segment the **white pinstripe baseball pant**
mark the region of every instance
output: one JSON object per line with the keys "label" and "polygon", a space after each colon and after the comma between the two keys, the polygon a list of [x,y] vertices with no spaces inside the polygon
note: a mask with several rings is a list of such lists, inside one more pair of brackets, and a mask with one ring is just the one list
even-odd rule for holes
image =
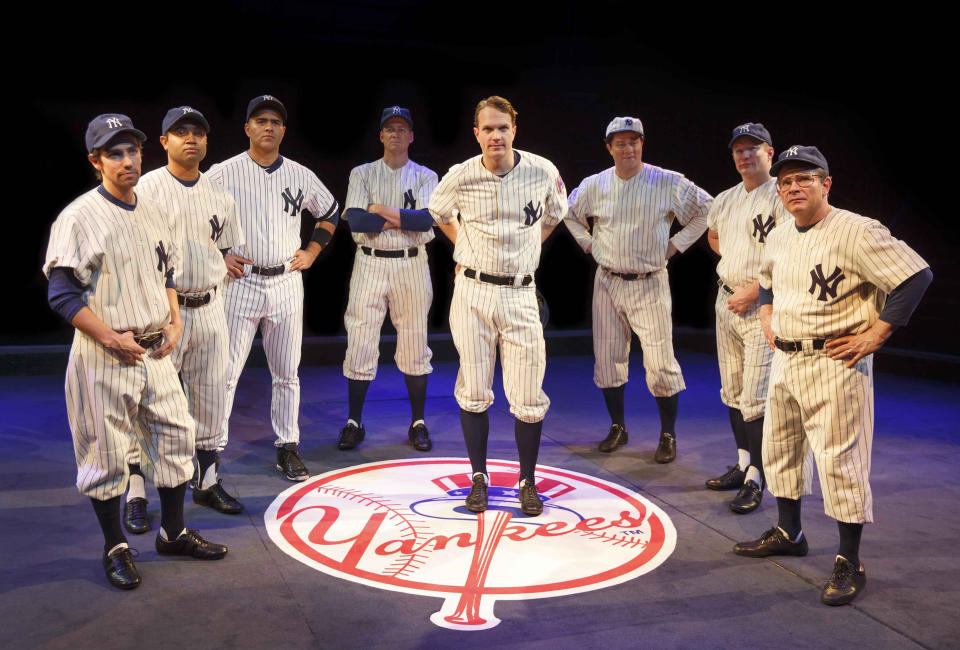
{"label": "white pinstripe baseball pant", "polygon": [[718,358],[721,381],[721,400],[726,406],[741,410],[744,421],[750,422],[763,416],[769,382],[770,366],[773,353],[763,335],[759,318],[759,310],[756,305],[743,315],[739,316],[727,308],[728,294],[720,288],[716,302],[716,335]]}

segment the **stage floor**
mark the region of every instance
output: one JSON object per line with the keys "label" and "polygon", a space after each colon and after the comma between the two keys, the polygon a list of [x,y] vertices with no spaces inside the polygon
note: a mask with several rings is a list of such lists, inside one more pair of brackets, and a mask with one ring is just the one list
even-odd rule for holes
{"label": "stage floor", "polygon": [[[153,533],[129,537],[144,584],[125,593],[108,586],[100,564],[102,538],[89,502],[76,492],[73,450],[67,426],[61,376],[0,377],[0,647],[238,647],[458,647],[680,647],[713,648],[798,647],[943,648],[960,646],[960,432],[959,384],[880,375],[876,379],[876,424],[872,478],[876,523],[865,528],[861,551],[869,582],[854,606],[831,608],[819,604],[819,590],[831,571],[837,542],[836,524],[824,515],[818,487],[803,503],[803,522],[811,553],[803,558],[748,559],[732,554],[734,542],[754,538],[776,522],[776,504],[769,492],[757,513],[734,516],[726,506],[735,493],[706,491],[702,482],[736,461],[714,357],[681,350],[679,357],[689,389],[681,394],[677,461],[661,466],[652,461],[659,428],[653,398],[647,393],[639,359],[633,359],[633,381],[627,386],[629,445],[610,455],[595,451],[609,426],[600,391],[592,384],[592,357],[551,357],[544,387],[553,402],[545,424],[539,462],[630,487],[666,511],[677,530],[676,550],[658,569],[623,584],[575,595],[497,602],[498,627],[470,633],[442,629],[429,621],[440,599],[379,589],[321,574],[284,553],[267,536],[263,514],[277,495],[292,486],[274,468],[275,453],[269,421],[270,379],[266,368],[248,369],[242,377],[221,472],[227,489],[247,506],[243,515],[225,516],[193,504],[187,494],[186,523],[208,539],[229,545],[229,556],[218,562],[159,557],[153,549]],[[429,384],[426,421],[434,441],[434,451],[423,455],[404,444],[410,413],[402,376],[392,365],[383,365],[370,389],[365,410],[366,441],[356,451],[338,452],[335,442],[346,418],[346,381],[336,365],[302,368],[301,454],[313,474],[390,458],[465,457],[453,387],[457,364],[437,363]],[[513,426],[497,373],[488,457],[516,460]],[[152,485],[147,488],[154,528],[159,527],[159,500]]]}

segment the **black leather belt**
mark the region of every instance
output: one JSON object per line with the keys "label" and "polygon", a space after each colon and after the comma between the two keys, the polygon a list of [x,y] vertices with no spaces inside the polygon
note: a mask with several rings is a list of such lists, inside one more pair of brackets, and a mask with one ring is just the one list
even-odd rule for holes
{"label": "black leather belt", "polygon": [[473,269],[467,268],[463,272],[464,276],[484,282],[502,286],[516,286],[516,279],[520,278],[519,286],[527,286],[533,282],[533,276],[529,274],[522,276],[506,276],[492,275],[477,271]]}
{"label": "black leather belt", "polygon": [[[774,343],[777,348],[783,351],[790,352],[798,352],[803,350],[803,341],[787,341],[776,338]],[[813,350],[822,350],[825,346],[825,339],[814,339],[811,341]]]}
{"label": "black leather belt", "polygon": [[653,271],[645,273],[622,273],[614,271],[605,267],[600,267],[607,273],[624,280],[631,281],[648,277],[658,271]]}
{"label": "black leather belt", "polygon": [[721,289],[729,295],[734,295],[734,289],[730,288],[728,285],[724,284],[722,280],[718,278],[717,284]]}
{"label": "black leather belt", "polygon": [[207,305],[212,300],[214,293],[213,291],[200,295],[188,295],[177,293],[177,300],[180,305],[191,308],[199,307]]}
{"label": "black leather belt", "polygon": [[162,341],[164,335],[159,331],[152,332],[141,335],[134,335],[134,339],[135,343],[145,349],[150,349]]}
{"label": "black leather belt", "polygon": [[374,249],[367,246],[360,246],[361,251],[365,254],[369,256],[385,258],[393,258],[416,257],[419,252],[418,247],[412,247],[408,249],[391,250],[381,249]]}
{"label": "black leather belt", "polygon": [[263,267],[255,265],[251,266],[251,273],[258,274],[264,276],[274,276],[283,274],[285,271],[285,266],[281,264],[273,267]]}

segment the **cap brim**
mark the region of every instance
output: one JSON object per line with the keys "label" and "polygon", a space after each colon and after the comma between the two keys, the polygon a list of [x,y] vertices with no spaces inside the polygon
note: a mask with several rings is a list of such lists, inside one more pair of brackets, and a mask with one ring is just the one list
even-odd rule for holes
{"label": "cap brim", "polygon": [[733,136],[728,144],[728,148],[732,148],[733,143],[738,139],[742,137],[749,137],[759,142],[765,143],[772,146],[772,142],[770,140],[766,140],[753,134],[746,133]]}
{"label": "cap brim", "polygon": [[147,136],[141,131],[132,127],[127,127],[114,132],[107,133],[93,144],[90,148],[90,150],[101,148],[119,136],[125,133],[131,133],[142,142],[147,141]]}
{"label": "cap brim", "polygon": [[285,123],[287,120],[287,111],[283,105],[275,101],[270,100],[266,100],[257,104],[249,111],[248,120],[254,116],[259,111],[266,109],[271,109],[276,111],[282,118]]}
{"label": "cap brim", "polygon": [[624,128],[611,131],[606,134],[604,138],[606,140],[612,136],[618,133],[633,133],[640,137],[645,137],[644,134],[633,129]]}
{"label": "cap brim", "polygon": [[809,160],[793,158],[794,159],[785,159],[779,160],[771,165],[771,169],[770,172],[771,176],[777,176],[781,168],[786,164],[793,163],[805,164],[809,169],[823,168],[829,175],[829,170],[820,164]]}
{"label": "cap brim", "polygon": [[166,133],[179,124],[186,121],[193,121],[203,126],[204,130],[209,133],[211,129],[209,123],[203,116],[196,113],[190,113],[184,115],[173,122],[165,129]]}

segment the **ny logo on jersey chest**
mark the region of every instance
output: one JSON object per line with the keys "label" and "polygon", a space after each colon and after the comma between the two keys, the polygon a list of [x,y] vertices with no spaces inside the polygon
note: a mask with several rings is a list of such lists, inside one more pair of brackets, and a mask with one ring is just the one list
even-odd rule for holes
{"label": "ny logo on jersey chest", "polygon": [[838,284],[846,277],[838,266],[829,276],[825,276],[821,264],[817,264],[810,274],[812,282],[808,291],[812,296],[818,288],[820,290],[816,300],[823,301],[827,301],[828,297],[832,299],[836,298]]}
{"label": "ny logo on jersey chest", "polygon": [[164,242],[160,240],[155,250],[158,256],[158,263],[157,270],[165,274],[166,274],[169,268],[168,258],[168,254],[165,248]]}
{"label": "ny logo on jersey chest", "polygon": [[525,218],[524,225],[530,226],[537,222],[542,216],[543,212],[542,203],[538,202],[535,208],[531,200],[524,208]]}
{"label": "ny logo on jersey chest", "polygon": [[775,225],[773,216],[770,214],[765,222],[762,214],[758,214],[753,220],[753,229],[752,236],[756,238],[759,243],[764,243],[767,235],[771,232]]}
{"label": "ny logo on jersey chest", "polygon": [[294,198],[290,189],[286,187],[281,195],[284,200],[284,211],[292,216],[297,216],[300,212],[304,196],[302,190],[298,188],[297,196]]}
{"label": "ny logo on jersey chest", "polygon": [[404,192],[403,198],[404,200],[404,209],[416,210],[416,200],[414,197],[412,189],[409,189]]}
{"label": "ny logo on jersey chest", "polygon": [[220,223],[217,215],[213,215],[209,221],[211,228],[211,240],[214,242],[218,242],[223,232],[224,226],[225,224]]}

